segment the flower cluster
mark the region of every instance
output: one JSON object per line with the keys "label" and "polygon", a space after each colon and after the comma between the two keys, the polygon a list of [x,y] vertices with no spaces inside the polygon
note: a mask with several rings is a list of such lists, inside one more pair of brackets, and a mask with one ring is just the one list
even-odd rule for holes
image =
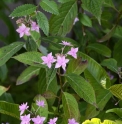
{"label": "flower cluster", "polygon": [[62,43],[59,43],[65,46],[62,48],[62,53],[61,54],[57,54],[56,57],[52,56],[52,53],[50,53],[46,56],[42,56],[41,58],[43,61],[42,65],[43,64],[44,64],[48,66],[50,69],[52,65],[52,64],[56,62],[55,67],[56,68],[60,68],[61,66],[64,70],[65,72],[66,68],[66,65],[69,61],[70,60],[66,58],[68,54],[69,55],[73,57],[73,58],[77,59],[77,56],[78,48],[75,48],[71,47],[70,51],[69,51],[65,54],[63,54],[64,48],[67,46],[72,46],[72,44],[65,41],[62,41]]}
{"label": "flower cluster", "polygon": [[[19,34],[20,38],[24,36],[24,35],[29,36],[30,36],[30,31],[35,31],[39,33],[39,27],[36,22],[35,22],[31,20],[29,22],[31,26],[31,27],[26,26],[24,23],[25,22],[23,18],[21,20],[20,18],[17,22],[17,24],[20,23],[21,24],[17,30],[16,30]],[[73,25],[78,21],[80,20],[76,17],[74,21]],[[68,46],[69,44],[70,46],[70,44],[64,41],[64,44]]]}
{"label": "flower cluster", "polygon": [[[35,123],[33,124],[43,124],[43,122],[44,122],[46,118],[44,117],[42,117],[38,115],[36,117],[32,118],[31,118],[31,114],[33,114],[28,110],[29,106],[28,107],[27,103],[24,103],[19,106],[20,116],[21,124],[30,124],[30,121],[33,120],[31,121]],[[40,109],[40,107],[44,107],[45,105],[45,104],[43,100],[39,101],[41,100],[38,100],[37,99],[36,104]],[[27,110],[31,113],[27,115],[23,115],[22,117],[22,114],[26,111],[24,110]],[[37,111],[36,112],[39,110],[37,108]],[[35,114],[36,114],[37,113],[35,113]]]}
{"label": "flower cluster", "polygon": [[35,23],[37,22],[31,21],[31,27],[27,27],[23,22],[16,31],[19,33],[20,37],[20,38],[24,36],[24,35],[29,36],[30,36],[30,31],[35,31],[39,33],[39,26]]}
{"label": "flower cluster", "polygon": [[[31,112],[27,109],[30,107],[26,104],[28,103],[24,103],[19,106],[20,116],[21,124],[30,124],[31,122],[31,121],[35,124],[43,124],[46,119],[46,117],[42,117],[38,115],[35,117],[31,118],[31,113],[32,115],[36,115],[36,113],[34,113]],[[56,124],[56,123],[58,119],[59,118],[55,117],[51,119],[46,123],[49,124]],[[38,108],[43,107],[45,106],[45,104],[43,100],[39,101],[41,100],[38,101],[37,99],[36,104],[38,106],[40,107]],[[68,124],[80,124],[77,122],[76,121],[73,117],[72,119],[68,119]],[[24,115],[22,117],[22,114],[26,111],[24,110],[28,110],[30,112],[30,114]],[[37,108],[36,112],[39,110]]]}

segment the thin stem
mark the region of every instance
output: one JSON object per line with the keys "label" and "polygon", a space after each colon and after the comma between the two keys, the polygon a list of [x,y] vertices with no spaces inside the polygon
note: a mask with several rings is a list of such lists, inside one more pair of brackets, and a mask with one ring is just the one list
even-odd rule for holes
{"label": "thin stem", "polygon": [[[78,13],[82,13],[83,15],[84,11],[82,7],[81,9],[81,4],[82,4],[81,0],[78,0],[77,3],[78,9]],[[85,30],[85,28],[83,24],[82,26],[81,29],[82,27],[83,36],[85,36],[86,35]]]}
{"label": "thin stem", "polygon": [[61,86],[60,92],[58,104],[58,111],[59,113],[61,99],[62,97],[63,87],[61,78],[60,69],[59,67],[58,72],[59,76],[58,74],[59,78],[60,88]]}
{"label": "thin stem", "polygon": [[39,106],[36,111],[35,114],[35,116],[38,110],[39,110],[40,106]]}
{"label": "thin stem", "polygon": [[65,45],[62,49],[61,55],[62,54],[63,54],[65,47]]}
{"label": "thin stem", "polygon": [[60,68],[58,70],[59,78],[59,82],[62,90],[62,83],[61,79]]}
{"label": "thin stem", "polygon": [[59,99],[58,104],[58,113],[60,109],[60,104],[62,96],[63,91],[62,90],[61,88]]}
{"label": "thin stem", "polygon": [[27,108],[27,110],[30,114],[34,115],[34,113],[33,113],[29,110]]}
{"label": "thin stem", "polygon": [[114,104],[117,105],[118,105],[121,100],[120,100],[116,103]]}
{"label": "thin stem", "polygon": [[64,76],[64,74],[60,74],[59,72],[56,73],[60,76]]}

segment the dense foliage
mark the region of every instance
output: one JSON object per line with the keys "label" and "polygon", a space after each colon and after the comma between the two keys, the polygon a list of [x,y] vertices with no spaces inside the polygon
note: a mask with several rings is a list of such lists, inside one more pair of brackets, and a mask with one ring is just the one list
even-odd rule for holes
{"label": "dense foliage", "polygon": [[[122,12],[122,0],[115,1],[113,0],[56,0],[58,1],[50,0],[41,0],[37,5],[30,3],[19,6],[13,10],[8,17],[5,12],[5,10],[11,12],[6,4],[12,0],[4,1],[2,0],[0,6],[0,17],[6,25],[9,32],[6,37],[0,34],[0,41],[6,46],[0,47],[0,114],[0,122],[15,124],[28,124],[32,123],[37,124],[41,124],[45,123],[52,124],[122,124],[122,86],[121,82],[122,76],[122,55],[121,51],[122,45],[122,34],[121,36],[122,28],[121,24]],[[15,29],[11,21],[13,19],[16,21],[17,29]]]}

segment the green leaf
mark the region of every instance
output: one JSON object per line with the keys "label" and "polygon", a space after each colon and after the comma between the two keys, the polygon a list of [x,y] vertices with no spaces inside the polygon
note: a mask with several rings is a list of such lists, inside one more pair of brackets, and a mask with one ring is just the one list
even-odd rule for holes
{"label": "green leaf", "polygon": [[85,14],[79,14],[79,19],[81,23],[85,26],[92,27],[92,22],[90,18]]}
{"label": "green leaf", "polygon": [[[122,36],[121,37],[122,30],[122,26],[118,25],[114,25],[112,29],[110,30],[111,29],[107,29],[103,32],[107,33],[106,35],[106,39],[108,34],[109,39],[111,37],[120,38],[121,40]],[[102,42],[101,40],[100,42]],[[104,41],[103,40],[103,42],[104,42]]]}
{"label": "green leaf", "polygon": [[40,71],[40,74],[38,84],[39,91],[41,94],[45,92],[46,91],[54,91],[51,89],[53,89],[55,85],[57,88],[56,84],[53,83],[56,83],[52,80],[55,78],[57,70],[54,65],[53,65],[51,69],[47,68],[48,69],[43,69],[43,67]]}
{"label": "green leaf", "polygon": [[58,97],[51,91],[46,91],[41,95],[46,99],[52,99]]}
{"label": "green leaf", "polygon": [[9,88],[10,87],[6,88],[2,86],[0,86],[0,96],[9,89]]}
{"label": "green leaf", "polygon": [[17,42],[13,43],[7,46],[0,48],[0,66],[4,65],[11,57],[23,47],[24,43],[22,42]]}
{"label": "green leaf", "polygon": [[14,101],[11,94],[6,92],[4,94],[3,93],[1,97],[0,95],[0,101],[5,101],[10,103],[14,103]]}
{"label": "green leaf", "polygon": [[58,0],[58,2],[63,3],[65,3],[70,1],[72,0]]}
{"label": "green leaf", "polygon": [[37,7],[35,5],[31,4],[27,4],[20,6],[15,9],[10,15],[10,17],[19,17],[29,15],[33,13],[36,9]]}
{"label": "green leaf", "polygon": [[122,47],[121,48],[122,44],[122,40],[119,41],[115,44],[114,49],[113,56],[114,58],[117,62],[117,66],[121,67],[122,65],[122,51],[121,53]]}
{"label": "green leaf", "polygon": [[25,64],[26,64],[38,67],[44,67],[46,66],[41,63],[43,62],[41,58],[43,55],[41,53],[37,52],[26,52],[24,53],[23,53],[19,55],[12,57],[15,59]]}
{"label": "green leaf", "polygon": [[41,37],[40,33],[39,33],[35,31],[31,31],[31,36],[32,38],[35,42],[38,47],[40,47],[41,41],[40,37]]}
{"label": "green leaf", "polygon": [[[62,99],[63,108],[64,112],[64,118],[68,121],[69,118],[74,118],[77,122],[79,118],[79,111],[78,104],[75,98],[73,98],[75,97],[70,94],[66,92],[63,92]],[[67,121],[66,124],[68,123]]]}
{"label": "green leaf", "polygon": [[106,113],[112,112],[116,114],[121,118],[122,116],[122,112],[121,108],[113,108],[108,110],[107,109]]}
{"label": "green leaf", "polygon": [[35,41],[31,38],[29,38],[27,42],[26,40],[26,49],[28,52],[31,51],[37,51],[37,45]]}
{"label": "green leaf", "polygon": [[[98,108],[97,110],[94,106],[93,106],[89,104],[87,105],[86,114],[85,112],[85,117],[88,119],[92,118],[98,115],[104,108],[111,97],[112,95],[109,91],[103,88],[100,84],[100,82],[97,82],[95,78],[92,73],[91,73],[87,70],[85,70],[85,76],[89,82],[93,87],[95,92],[96,97],[96,101]],[[99,76],[103,76],[101,74],[101,71]],[[96,68],[95,66],[94,71]]]}
{"label": "green leaf", "polygon": [[84,10],[85,8],[85,10],[90,12],[91,13],[98,19],[99,23],[100,23],[101,16],[102,10],[102,8],[103,0],[82,0],[82,6]]}
{"label": "green leaf", "polygon": [[85,72],[83,71],[87,68],[88,62],[86,61],[82,61],[82,58],[77,58],[79,59],[74,59],[70,61],[66,71],[67,74],[72,73],[79,75],[83,72]]}
{"label": "green leaf", "polygon": [[115,8],[114,4],[112,0],[104,0],[104,4],[105,6]]}
{"label": "green leaf", "polygon": [[6,79],[8,71],[7,67],[4,63],[4,65],[0,66],[0,77],[1,81],[4,81]]}
{"label": "green leaf", "polygon": [[49,33],[49,25],[47,17],[41,12],[38,12],[36,17],[37,19],[38,24],[42,31],[43,31],[45,35],[48,35]]}
{"label": "green leaf", "polygon": [[108,34],[105,34],[102,38],[97,41],[99,42],[104,42],[108,40],[114,35],[116,28],[116,26],[112,26],[114,27],[106,33]]}
{"label": "green leaf", "polygon": [[111,93],[118,98],[122,100],[122,84],[117,84],[110,87],[110,89]]}
{"label": "green leaf", "polygon": [[8,115],[14,117],[18,119],[20,119],[19,105],[11,103],[6,102],[4,101],[0,101],[0,113]]}
{"label": "green leaf", "polygon": [[[90,75],[94,78],[95,82],[97,82],[101,87],[101,81],[105,79],[109,79],[109,77],[107,73],[104,69],[105,68],[101,68],[103,67],[99,64],[93,59],[87,55],[81,52],[79,52],[79,57],[82,57],[82,60],[87,60],[88,61],[88,65],[85,71],[86,73],[86,71],[90,73]],[[109,88],[111,84],[110,85],[110,80],[107,80],[107,84],[108,88]]]}
{"label": "green leaf", "polygon": [[27,68],[21,73],[21,74],[18,78],[16,84],[17,85],[23,84],[24,83],[28,81],[32,78],[38,75],[40,70],[40,68],[31,66]]}
{"label": "green leaf", "polygon": [[97,116],[104,108],[111,97],[112,95],[110,92],[99,85],[98,82],[95,81],[95,80],[89,72],[85,72],[85,78],[86,76],[88,80],[89,80],[95,91],[96,98],[96,102],[98,107],[97,109],[93,106],[89,104],[88,103],[87,107],[85,115],[85,118],[89,119]]}
{"label": "green leaf", "polygon": [[[31,108],[32,112],[36,114],[37,115],[38,115],[42,117],[46,117],[47,119],[48,115],[48,105],[46,100],[43,96],[39,95],[37,95],[34,99],[34,101],[35,103],[32,103],[31,107],[32,106]],[[44,101],[45,106],[44,107],[40,107],[36,105],[36,100],[37,101]],[[38,110],[38,111],[37,112],[37,110]]]}
{"label": "green leaf", "polygon": [[76,1],[69,1],[71,2],[67,2],[61,5],[61,7],[59,9],[59,15],[53,15],[50,20],[50,33],[53,35],[65,36],[71,29],[72,27],[72,25],[74,21],[74,19],[77,15],[77,5]]}
{"label": "green leaf", "polygon": [[42,0],[40,3],[41,8],[46,11],[51,13],[57,15],[59,14],[58,9],[58,8],[57,4],[53,1],[46,0]]}
{"label": "green leaf", "polygon": [[118,74],[118,72],[117,61],[115,59],[111,58],[110,59],[106,59],[101,62],[101,65],[104,66],[105,66],[112,71]]}
{"label": "green leaf", "polygon": [[79,56],[82,57],[83,60],[87,60],[88,61],[88,65],[87,68],[86,68],[84,73],[86,78],[93,87],[95,91],[97,106],[98,104],[98,110],[95,110],[97,109],[93,106],[89,104],[88,104],[85,116],[87,117],[85,118],[90,118],[94,117],[99,114],[100,110],[102,111],[106,104],[109,100],[111,97],[112,96],[110,92],[102,87],[102,83],[101,85],[102,80],[106,79],[106,87],[109,88],[110,86],[110,81],[108,75],[104,69],[94,60],[90,57],[83,53],[79,52]]}
{"label": "green leaf", "polygon": [[107,47],[104,45],[96,43],[92,44],[91,44],[87,46],[88,49],[93,50],[106,57],[111,57],[111,50]]}
{"label": "green leaf", "polygon": [[114,31],[113,37],[118,38],[122,38],[122,34],[121,36],[122,32],[122,26],[118,25],[116,28],[115,33]]}
{"label": "green leaf", "polygon": [[75,74],[68,74],[67,73],[66,78],[68,82],[78,95],[82,98],[87,102],[95,106],[97,106],[96,103],[95,93],[92,86],[82,77]]}
{"label": "green leaf", "polygon": [[46,90],[48,90],[48,89],[51,84],[50,84],[56,75],[57,70],[54,65],[50,68],[52,69],[47,68],[46,73],[47,81],[47,85]]}

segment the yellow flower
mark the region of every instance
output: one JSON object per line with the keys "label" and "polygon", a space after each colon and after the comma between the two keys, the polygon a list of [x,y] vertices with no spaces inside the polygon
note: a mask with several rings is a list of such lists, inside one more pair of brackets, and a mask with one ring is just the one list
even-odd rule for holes
{"label": "yellow flower", "polygon": [[98,118],[92,118],[91,120],[87,120],[81,124],[117,124],[116,122],[109,120],[104,120],[104,122],[102,123],[100,119]]}
{"label": "yellow flower", "polygon": [[99,118],[94,118],[92,119],[90,120],[92,121],[88,120],[87,120],[81,124],[101,124],[101,122]]}

